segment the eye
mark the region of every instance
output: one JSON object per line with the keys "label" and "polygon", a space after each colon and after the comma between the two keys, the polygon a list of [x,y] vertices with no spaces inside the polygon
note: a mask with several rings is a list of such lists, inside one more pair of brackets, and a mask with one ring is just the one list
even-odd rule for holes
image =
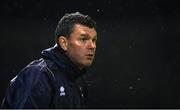
{"label": "eye", "polygon": [[95,38],[91,41],[96,42],[98,40]]}
{"label": "eye", "polygon": [[79,39],[83,42],[86,42],[88,39],[85,37],[83,37]]}

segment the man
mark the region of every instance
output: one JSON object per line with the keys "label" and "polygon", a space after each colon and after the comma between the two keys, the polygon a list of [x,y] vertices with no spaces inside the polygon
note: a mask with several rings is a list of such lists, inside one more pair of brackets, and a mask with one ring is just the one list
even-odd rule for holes
{"label": "man", "polygon": [[14,79],[12,79],[8,88],[4,99],[2,104],[2,108],[84,108],[85,100],[85,95],[86,89],[83,87],[84,83],[81,84],[77,83],[77,79],[81,79],[82,75],[86,72],[87,68],[92,64],[95,54],[96,46],[97,35],[96,28],[96,23],[87,15],[80,14],[79,11],[75,13],[67,14],[62,17],[57,26],[55,33],[56,41],[56,45],[53,47],[42,51],[42,58],[38,60],[32,62],[23,69],[20,72]]}

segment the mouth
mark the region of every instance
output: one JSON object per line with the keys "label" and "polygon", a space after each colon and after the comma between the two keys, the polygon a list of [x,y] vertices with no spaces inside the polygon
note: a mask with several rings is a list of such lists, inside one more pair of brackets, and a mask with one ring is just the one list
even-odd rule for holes
{"label": "mouth", "polygon": [[86,55],[87,59],[92,60],[93,60],[94,56],[94,54],[88,54]]}

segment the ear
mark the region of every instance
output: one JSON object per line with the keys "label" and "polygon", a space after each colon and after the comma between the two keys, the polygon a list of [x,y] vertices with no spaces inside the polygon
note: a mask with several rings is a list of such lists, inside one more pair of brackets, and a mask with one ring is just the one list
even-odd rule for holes
{"label": "ear", "polygon": [[64,51],[67,51],[68,46],[68,42],[66,37],[62,36],[61,35],[58,39],[59,44]]}

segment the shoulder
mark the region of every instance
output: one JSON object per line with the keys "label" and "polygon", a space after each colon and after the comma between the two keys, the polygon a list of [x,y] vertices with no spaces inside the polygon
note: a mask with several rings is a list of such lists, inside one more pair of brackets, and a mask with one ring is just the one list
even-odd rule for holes
{"label": "shoulder", "polygon": [[[45,73],[47,72],[45,68],[46,68],[46,64],[43,59],[41,59],[32,62],[19,72],[19,73],[16,77],[12,79],[9,86],[7,90],[6,97],[6,101],[10,106],[15,107],[27,107],[32,105],[34,106],[36,105],[40,106],[42,104],[49,106],[48,105],[48,104],[51,98],[51,96],[53,92],[52,86],[53,86],[47,75]],[[32,104],[36,104],[34,105]]]}
{"label": "shoulder", "polygon": [[42,80],[47,80],[47,76],[46,73],[50,71],[47,70],[47,65],[45,61],[42,59],[38,59],[40,60],[36,60],[32,62],[29,64],[18,73],[16,77],[11,80],[11,83],[15,83],[16,82],[21,83],[26,86],[30,86],[39,81],[39,80],[44,81]]}
{"label": "shoulder", "polygon": [[[52,91],[53,90],[55,86],[53,77],[47,69],[47,67],[46,63],[43,59],[39,59],[32,62],[20,71],[17,76],[10,81],[9,89],[12,93],[10,94],[17,94],[21,93],[22,98],[23,97],[29,94],[36,94],[36,96],[37,96],[44,96],[42,95]],[[19,96],[18,94],[17,96]]]}

